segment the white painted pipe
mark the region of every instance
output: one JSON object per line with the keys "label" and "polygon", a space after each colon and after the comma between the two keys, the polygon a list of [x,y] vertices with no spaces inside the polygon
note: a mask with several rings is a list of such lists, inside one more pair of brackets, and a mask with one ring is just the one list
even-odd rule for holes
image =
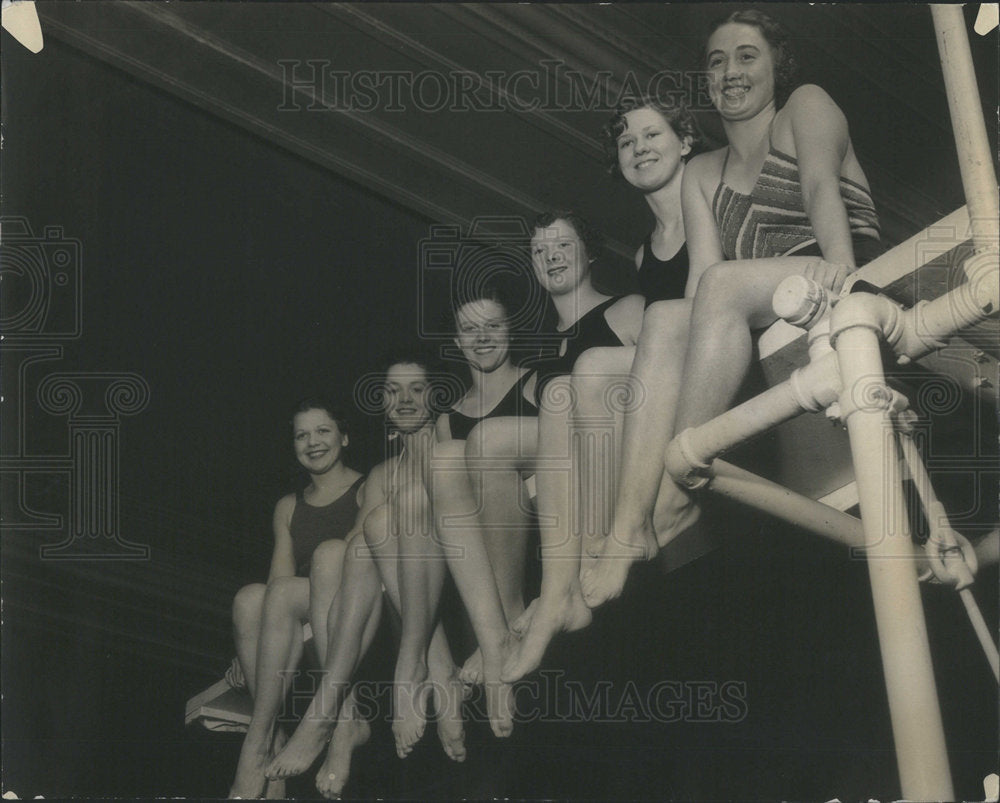
{"label": "white painted pipe", "polygon": [[[891,412],[892,392],[885,384],[879,348],[879,327],[875,321],[864,322],[852,302],[866,294],[845,297],[833,312],[832,330],[838,333],[836,347],[843,384],[840,405],[849,433],[856,479],[858,487],[870,578],[903,797],[913,800],[954,800],[954,795],[935,681],[906,512]],[[849,327],[838,326],[838,316],[853,322]]]}
{"label": "white painted pipe", "polygon": [[665,456],[665,468],[675,481],[690,488],[702,487],[707,480],[704,474],[712,460],[721,454],[751,438],[807,410],[816,411],[823,410],[836,400],[840,389],[836,355],[832,351],[792,373],[789,379],[700,426],[684,430],[668,444]]}
{"label": "white painted pipe", "polygon": [[[933,4],[931,8],[962,178],[976,252],[997,254],[998,241],[997,222],[1000,217],[1000,200],[975,72],[970,49],[962,5]],[[969,276],[970,282],[977,283],[973,276]]]}
{"label": "white painted pipe", "polygon": [[775,516],[789,523],[830,539],[842,545],[859,549],[864,546],[864,537],[860,520],[843,512],[796,493],[782,486],[722,460],[715,460],[710,468],[712,476],[707,488],[724,496]]}

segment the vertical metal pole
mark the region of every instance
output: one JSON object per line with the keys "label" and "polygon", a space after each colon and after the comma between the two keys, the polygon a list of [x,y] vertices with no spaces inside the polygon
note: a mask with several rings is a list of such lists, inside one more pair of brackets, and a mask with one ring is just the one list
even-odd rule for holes
{"label": "vertical metal pole", "polygon": [[912,800],[955,800],[954,796],[925,623],[903,495],[897,449],[890,416],[891,392],[885,384],[877,331],[866,326],[854,326],[838,333],[836,347],[844,388],[840,404],[846,418],[858,488],[871,585],[903,797]]}
{"label": "vertical metal pole", "polygon": [[997,249],[997,222],[1000,215],[1000,200],[969,43],[962,5],[935,4],[931,7],[962,177],[969,213],[976,253]]}

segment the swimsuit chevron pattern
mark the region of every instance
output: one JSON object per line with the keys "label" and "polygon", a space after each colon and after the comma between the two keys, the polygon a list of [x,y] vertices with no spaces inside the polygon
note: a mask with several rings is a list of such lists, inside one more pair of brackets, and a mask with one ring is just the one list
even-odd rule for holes
{"label": "swimsuit chevron pattern", "polygon": [[[736,192],[721,180],[713,199],[713,210],[721,237],[724,255],[727,260],[764,258],[786,255],[792,251],[815,242],[813,229],[804,207],[797,160],[771,147],[752,191],[749,195]],[[879,223],[870,192],[859,184],[841,176],[840,187],[852,235],[879,239]]]}

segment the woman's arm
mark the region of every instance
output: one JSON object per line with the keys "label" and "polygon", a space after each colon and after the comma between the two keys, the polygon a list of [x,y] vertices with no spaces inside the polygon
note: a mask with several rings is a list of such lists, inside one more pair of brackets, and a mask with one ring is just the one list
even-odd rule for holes
{"label": "woman's arm", "polygon": [[690,298],[694,296],[701,276],[707,268],[722,261],[724,257],[718,228],[706,191],[703,186],[713,160],[717,161],[718,157],[714,153],[696,157],[686,166],[682,180],[681,197],[686,241],[689,257],[689,275],[684,297]]}
{"label": "woman's arm", "polygon": [[608,324],[625,345],[635,345],[638,341],[645,309],[645,300],[643,296],[638,294],[631,294],[620,299],[606,311],[605,316]]}
{"label": "woman's arm", "polygon": [[[804,85],[793,92],[785,107],[790,122],[796,157],[798,162],[804,205],[824,260],[845,267],[844,274],[838,281],[842,284],[848,270],[855,267],[849,222],[840,189],[840,176],[849,145],[848,125],[843,113],[824,90],[814,85]],[[839,286],[830,288],[839,291]]]}
{"label": "woman's arm", "polygon": [[295,494],[289,494],[279,500],[275,507],[273,519],[274,545],[268,579],[268,583],[279,577],[289,577],[295,575],[295,568],[294,554],[290,529],[290,524],[296,501]]}
{"label": "woman's arm", "polygon": [[436,441],[439,443],[452,440],[450,425],[450,421],[446,412],[438,417],[435,423],[435,429]]}
{"label": "woman's arm", "polygon": [[384,481],[387,462],[383,462],[375,467],[365,479],[358,491],[359,508],[354,525],[350,531],[345,537],[345,542],[349,542],[357,535],[363,539],[358,543],[364,543],[363,537],[364,523],[369,514],[377,507],[386,503],[385,483]]}

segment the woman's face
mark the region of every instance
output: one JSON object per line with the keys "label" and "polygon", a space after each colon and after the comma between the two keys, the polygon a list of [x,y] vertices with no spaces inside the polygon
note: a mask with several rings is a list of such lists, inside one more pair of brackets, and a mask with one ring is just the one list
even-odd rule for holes
{"label": "woman's face", "polygon": [[455,341],[470,365],[474,369],[484,373],[489,373],[504,364],[507,360],[509,352],[509,327],[504,307],[498,302],[488,299],[480,299],[463,304],[456,312],[457,331]]}
{"label": "woman's face", "polygon": [[631,184],[646,193],[654,192],[664,186],[677,175],[682,163],[682,157],[690,152],[690,143],[679,139],[671,126],[661,113],[648,107],[631,110],[624,115],[625,130],[617,138],[618,163],[623,177]]}
{"label": "woman's face", "polygon": [[431,421],[431,414],[427,400],[428,379],[425,367],[412,363],[397,363],[388,368],[383,393],[383,400],[386,417],[398,431],[405,433],[415,432]]}
{"label": "woman's face", "polygon": [[293,442],[296,456],[299,462],[312,474],[322,474],[329,470],[340,461],[343,448],[348,445],[348,437],[341,433],[338,425],[324,409],[310,409],[296,414],[293,419]]}
{"label": "woman's face", "polygon": [[722,25],[709,37],[707,49],[707,66],[710,78],[709,89],[711,100],[725,120],[736,120],[750,119],[769,106],[773,107],[775,90],[774,71],[774,56],[771,48],[758,28],[752,25],[734,22]]}
{"label": "woman's face", "polygon": [[590,274],[590,261],[583,243],[573,226],[567,220],[557,219],[548,227],[536,229],[531,239],[531,249],[532,263],[536,278],[543,289],[553,296],[573,292]]}

